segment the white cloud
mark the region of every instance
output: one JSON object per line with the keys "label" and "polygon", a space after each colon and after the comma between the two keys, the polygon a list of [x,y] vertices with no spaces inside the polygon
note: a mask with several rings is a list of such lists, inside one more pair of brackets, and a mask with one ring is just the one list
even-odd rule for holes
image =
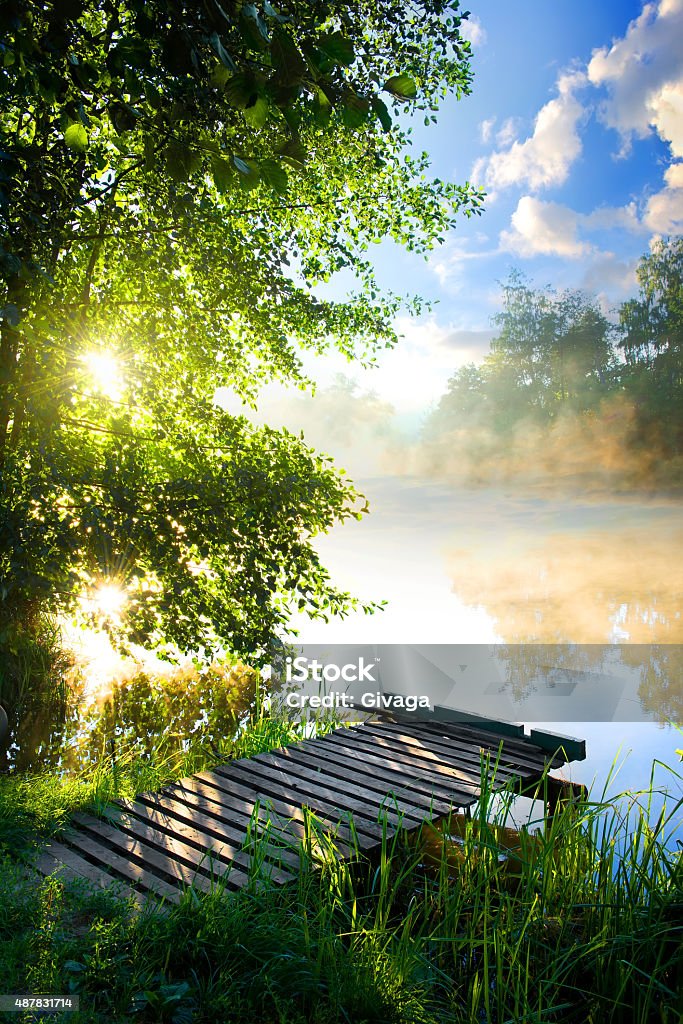
{"label": "white cloud", "polygon": [[463,38],[471,42],[473,47],[478,47],[483,45],[486,41],[487,35],[478,18],[471,16],[466,20],[463,20],[460,29],[460,33]]}
{"label": "white cloud", "polygon": [[483,120],[479,125],[479,131],[482,142],[487,143],[489,142],[492,135],[492,130],[496,120],[495,115],[492,118]]}
{"label": "white cloud", "polygon": [[624,37],[594,52],[588,67],[588,77],[593,85],[606,87],[609,97],[602,106],[601,115],[605,123],[619,132],[623,143],[622,154],[627,153],[633,136],[644,138],[654,129],[662,140],[669,143],[673,156],[683,158],[683,0],[660,0],[660,4],[648,3],[639,17],[630,23]]}
{"label": "white cloud", "polygon": [[[489,188],[503,188],[515,185],[527,184],[533,190],[564,183],[571,166],[581,153],[582,146],[578,128],[585,115],[584,108],[574,93],[586,84],[585,73],[578,71],[561,73],[557,83],[558,95],[542,107],[536,117],[533,134],[523,141],[515,140],[511,145],[477,161],[472,172],[472,180]],[[501,138],[506,139],[510,131],[509,127]]]}
{"label": "white cloud", "polygon": [[510,146],[514,141],[520,125],[520,119],[515,117],[510,117],[505,120],[503,124],[496,134],[496,142],[498,146],[502,148]]}
{"label": "white cloud", "polygon": [[541,254],[557,256],[574,259],[585,255],[592,251],[591,246],[578,238],[579,217],[576,212],[560,204],[542,201],[530,196],[522,196],[511,218],[511,229],[502,231],[500,237],[501,248],[512,252],[523,257],[529,257]]}
{"label": "white cloud", "polygon": [[649,198],[645,211],[643,219],[649,229],[661,235],[683,234],[683,163],[674,163],[665,172],[665,187]]}
{"label": "white cloud", "polygon": [[578,215],[578,222],[585,228],[593,230],[605,230],[620,229],[637,232],[642,230],[642,225],[639,219],[635,201],[623,207],[613,207],[603,206],[597,208],[589,214]]}
{"label": "white cloud", "polygon": [[[531,196],[522,196],[512,216],[510,229],[502,231],[500,237],[500,248],[524,257],[529,257],[541,254],[558,256],[572,259],[600,252],[582,236],[593,233],[617,229],[639,234],[648,228],[639,217],[635,202],[621,207],[600,206],[588,214],[580,213],[562,204],[543,201]],[[612,254],[602,252],[603,256],[612,258]]]}

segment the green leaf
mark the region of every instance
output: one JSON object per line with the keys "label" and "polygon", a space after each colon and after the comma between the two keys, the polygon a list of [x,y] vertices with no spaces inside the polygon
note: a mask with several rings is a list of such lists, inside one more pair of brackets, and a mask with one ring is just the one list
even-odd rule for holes
{"label": "green leaf", "polygon": [[318,44],[320,49],[326,56],[337,64],[350,65],[354,59],[354,51],[353,42],[341,32],[337,31],[330,34],[323,35]]}
{"label": "green leaf", "polygon": [[235,171],[233,165],[227,160],[220,158],[214,158],[212,162],[212,172],[214,183],[218,192],[223,193],[228,191],[233,180]]}
{"label": "green leaf", "polygon": [[185,182],[197,170],[201,162],[199,155],[180,142],[173,142],[166,147],[165,154],[166,169],[170,177],[177,182]]}
{"label": "green leaf", "polygon": [[291,139],[280,145],[277,149],[278,154],[288,163],[297,169],[302,169],[307,159],[307,152],[299,140]]}
{"label": "green leaf", "polygon": [[270,48],[272,64],[275,69],[275,79],[279,85],[292,85],[300,83],[306,70],[306,63],[294,41],[287,31],[279,27],[274,33]]}
{"label": "green leaf", "polygon": [[255,102],[249,105],[244,109],[243,113],[246,120],[249,125],[254,128],[262,128],[265,124],[268,116],[269,108],[269,104],[266,98],[261,96],[257,96]]}
{"label": "green leaf", "polygon": [[358,96],[354,93],[348,91],[343,98],[342,117],[343,123],[348,127],[352,129],[356,129],[362,125],[367,119],[370,105],[368,100]]}
{"label": "green leaf", "polygon": [[232,58],[225,48],[220,37],[216,31],[210,37],[209,41],[221,64],[233,72],[237,72],[237,66]]}
{"label": "green leaf", "polygon": [[222,88],[230,78],[230,69],[221,63],[216,65],[210,76],[210,83],[217,88]]}
{"label": "green leaf", "polygon": [[231,105],[239,110],[243,110],[255,102],[257,95],[257,91],[256,82],[253,75],[249,73],[240,73],[233,76],[226,82],[224,87],[225,95]]}
{"label": "green leaf", "polygon": [[88,136],[86,130],[82,124],[78,123],[73,123],[68,127],[64,133],[64,143],[70,150],[81,152],[87,148],[88,144]]}
{"label": "green leaf", "polygon": [[382,126],[385,131],[390,131],[392,126],[392,119],[386,106],[382,100],[378,96],[373,96],[371,100],[371,105],[374,112],[378,118]]}
{"label": "green leaf", "polygon": [[404,74],[399,74],[388,79],[384,85],[384,89],[399,99],[404,100],[414,99],[417,95],[417,86],[414,79],[410,75]]}
{"label": "green leaf", "polygon": [[261,162],[260,167],[262,179],[279,194],[286,193],[288,185],[288,176],[284,167],[277,161],[269,159]]}
{"label": "green leaf", "polygon": [[291,22],[292,18],[282,14],[267,0],[264,1],[264,13],[268,16],[281,23]]}
{"label": "green leaf", "polygon": [[262,49],[264,45],[270,42],[270,36],[268,27],[257,10],[256,5],[249,3],[245,3],[242,7],[240,22],[246,42],[253,47],[257,49]]}
{"label": "green leaf", "polygon": [[324,126],[329,122],[332,110],[332,105],[324,90],[318,87],[315,91],[313,106],[314,117],[317,123]]}
{"label": "green leaf", "polygon": [[242,187],[247,189],[251,189],[257,186],[260,180],[260,173],[259,168],[255,161],[235,155],[234,154],[232,160],[234,165],[239,173],[239,182]]}

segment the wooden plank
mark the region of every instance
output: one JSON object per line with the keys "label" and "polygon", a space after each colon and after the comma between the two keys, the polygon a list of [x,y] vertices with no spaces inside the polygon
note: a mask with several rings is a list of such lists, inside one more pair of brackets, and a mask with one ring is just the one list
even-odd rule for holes
{"label": "wooden plank", "polygon": [[524,738],[524,724],[506,722],[501,720],[491,719],[474,712],[465,712],[439,705],[434,706],[434,717],[429,721],[435,721],[441,724],[466,724],[483,731],[490,731],[508,737]]}
{"label": "wooden plank", "polygon": [[[466,742],[470,740],[488,749],[497,750],[502,739],[505,753],[524,759],[535,766],[544,769],[548,763],[547,753],[527,740],[523,740],[497,735],[491,731],[480,729],[467,725],[460,726],[452,724],[433,721],[425,724],[424,733],[437,733],[443,737]],[[565,763],[565,758],[559,758],[556,763],[554,758],[551,767],[559,767]]]}
{"label": "wooden plank", "polygon": [[61,871],[69,878],[84,880],[106,890],[114,890],[116,894],[134,901],[137,907],[142,907],[145,903],[145,897],[132,889],[119,879],[97,867],[66,846],[54,841],[30,861],[32,867],[44,876],[49,876]]}
{"label": "wooden plank", "polygon": [[[204,839],[207,846],[216,839],[221,841],[226,852],[236,864],[249,868],[250,864],[250,857],[242,848],[247,835],[246,830],[229,827],[226,822],[234,822],[228,811],[222,816],[207,809],[207,805],[220,809],[220,804],[211,805],[201,797],[197,796],[192,803],[162,795],[147,794],[131,805],[126,805],[126,809],[137,814],[137,807],[145,807],[154,812],[159,812],[168,822],[168,827],[173,830],[176,822],[191,826]],[[280,852],[277,847],[272,847],[274,854]]]}
{"label": "wooden plank", "polygon": [[[227,792],[250,796],[255,793],[255,784],[258,791],[257,795],[263,806],[269,806],[279,815],[285,815],[288,819],[288,826],[294,834],[303,838],[305,833],[304,825],[305,817],[302,806],[293,804],[260,792],[254,777],[242,772],[235,762],[215,769],[215,773],[221,781]],[[320,819],[322,824],[334,833],[334,839],[340,852],[347,856],[350,852],[347,842],[354,841],[348,826],[338,819],[329,816]]]}
{"label": "wooden plank", "polygon": [[77,812],[72,818],[88,835],[101,841],[101,855],[106,858],[108,845],[116,851],[123,852],[127,858],[151,871],[160,872],[165,880],[170,879],[182,885],[195,887],[205,892],[211,892],[213,887],[207,878],[191,864],[187,864],[181,845],[161,836],[160,841],[151,845],[138,836]]}
{"label": "wooden plank", "polygon": [[112,850],[104,847],[101,842],[75,830],[70,830],[64,834],[70,846],[96,860],[100,864],[105,864],[126,880],[128,884],[134,883],[153,894],[174,903],[179,903],[182,892],[175,886],[169,883]]}
{"label": "wooden plank", "polygon": [[[456,768],[444,764],[436,755],[432,755],[421,746],[415,748],[416,753],[410,753],[406,750],[397,748],[396,742],[383,737],[359,735],[352,738],[358,757],[370,759],[379,758],[401,766],[401,770],[406,773],[412,772],[414,777],[432,781],[449,791],[457,791],[471,803],[476,801],[479,793],[480,771],[465,766]],[[346,749],[347,740],[334,734],[324,738]]]}
{"label": "wooden plank", "polygon": [[337,778],[346,784],[349,778],[353,778],[358,784],[356,788],[361,792],[394,795],[400,800],[409,800],[414,806],[423,808],[431,816],[450,813],[454,805],[450,799],[450,794],[439,795],[422,791],[419,787],[410,786],[413,780],[409,777],[401,777],[394,773],[393,778],[390,770],[383,766],[375,765],[375,773],[371,774],[372,769],[368,769],[364,762],[345,756],[343,752],[335,753],[331,746],[313,748],[302,743],[287,747],[289,756],[295,761],[304,765],[310,764],[312,760],[323,768],[327,778]]}
{"label": "wooden plank", "polygon": [[[408,736],[440,756],[452,755],[456,753],[464,760],[481,760],[481,748],[489,754],[493,765],[499,754],[499,743],[503,744],[498,763],[499,769],[516,772],[519,770],[530,773],[537,773],[544,770],[548,760],[541,755],[532,751],[508,749],[504,740],[497,741],[494,736],[483,733],[479,736],[446,736],[438,730],[423,730],[409,724],[393,725],[382,723],[381,727],[382,733],[405,737]],[[373,730],[379,728],[374,725]]]}
{"label": "wooden plank", "polygon": [[521,741],[498,735],[490,731],[478,730],[469,727],[437,722],[421,723],[405,721],[398,723],[378,722],[374,727],[386,732],[408,732],[421,738],[426,742],[437,739],[444,744],[454,743],[460,748],[476,752],[481,748],[497,751],[502,744],[506,751],[517,756],[528,757],[536,765],[545,762],[542,752]]}
{"label": "wooden plank", "polygon": [[[369,849],[381,841],[384,833],[381,824],[367,803],[363,804],[357,801],[351,801],[352,806],[337,806],[339,793],[328,793],[317,783],[266,764],[252,761],[242,766],[257,777],[266,791],[267,786],[272,787],[272,791],[281,795],[284,788],[290,793],[295,790],[297,797],[302,797],[302,803],[310,807],[314,813],[330,814],[330,805],[324,801],[329,800],[341,815],[350,812],[353,818],[353,828],[363,849]],[[399,820],[395,814],[387,813],[387,827],[393,827]]]}
{"label": "wooden plank", "polygon": [[545,730],[531,729],[530,733],[530,740],[539,747],[545,751],[554,753],[559,750],[563,750],[567,761],[586,760],[586,745],[585,740],[557,734]]}
{"label": "wooden plank", "polygon": [[444,778],[422,772],[409,774],[408,766],[383,755],[378,748],[376,753],[369,752],[375,748],[359,749],[350,745],[357,738],[351,737],[348,741],[341,737],[331,735],[316,741],[306,741],[297,746],[313,751],[321,760],[335,762],[370,788],[392,788],[399,786],[403,792],[409,792],[417,805],[417,797],[427,801],[427,807],[432,806],[431,799],[447,801],[450,810],[454,806],[464,806],[459,799],[464,798],[466,804],[474,799],[471,795],[458,790],[455,778],[451,779],[452,784],[448,784]]}
{"label": "wooden plank", "polygon": [[236,867],[230,859],[225,859],[212,847],[196,848],[180,832],[170,835],[156,824],[148,823],[130,813],[111,806],[106,812],[106,820],[119,830],[155,849],[172,853],[175,860],[209,878],[216,876],[233,888],[243,887],[249,880],[248,874]]}
{"label": "wooden plank", "polygon": [[[234,846],[222,840],[217,830],[212,832],[199,831],[198,826],[201,815],[195,816],[190,812],[183,813],[181,804],[179,817],[173,801],[166,801],[168,807],[151,808],[141,803],[117,802],[117,806],[144,823],[148,823],[171,836],[181,838],[183,842],[217,858],[238,869],[243,868],[248,877],[253,861],[252,857],[244,852],[240,846]],[[293,879],[293,875],[271,864],[269,874],[273,881],[285,882]],[[118,815],[113,823],[119,824]]]}
{"label": "wooden plank", "polygon": [[320,796],[337,802],[339,806],[367,817],[374,809],[377,815],[375,822],[384,812],[388,815],[387,820],[397,823],[412,819],[419,825],[425,818],[419,808],[400,802],[395,798],[386,802],[352,784],[324,773],[318,768],[308,768],[300,764],[290,753],[289,748],[280,748],[277,753],[257,755],[252,761],[268,765],[283,774],[283,779],[287,782],[292,776],[312,784],[319,789]]}
{"label": "wooden plank", "polygon": [[239,833],[239,841],[243,844],[251,833],[252,840],[256,838],[255,828],[261,830],[257,839],[273,858],[287,860],[293,865],[298,865],[298,854],[291,850],[298,848],[298,834],[291,826],[291,821],[279,822],[276,815],[260,801],[258,820],[254,816],[256,802],[246,801],[234,795],[225,781],[216,777],[214,773],[199,773],[200,783],[184,781],[168,793],[169,797],[188,803],[187,795],[197,792],[196,785],[202,786],[200,793],[205,800],[212,801],[214,806],[206,806],[206,812],[217,816],[219,807],[221,819],[236,827]]}
{"label": "wooden plank", "polygon": [[[420,770],[424,764],[432,765],[432,770],[438,773],[447,773],[452,772],[471,783],[477,791],[477,799],[480,792],[481,770],[481,755],[465,755],[451,748],[448,753],[433,748],[436,744],[427,747],[422,739],[404,734],[395,734],[390,737],[382,735],[375,737],[376,742],[390,751],[392,756],[402,756],[408,758],[416,770]],[[499,765],[496,780],[497,788],[519,777],[519,772]]]}
{"label": "wooden plank", "polygon": [[[278,802],[266,796],[253,795],[254,789],[249,790],[251,799],[243,803],[241,810],[235,808],[232,798],[236,795],[241,796],[239,790],[246,791],[246,787],[232,783],[216,770],[187,779],[162,791],[162,795],[174,800],[178,800],[200,809],[209,817],[220,821],[227,837],[243,843],[257,802],[264,813],[284,837],[303,835],[303,815],[301,809],[288,805],[300,816],[296,819],[293,814],[282,821]],[[152,804],[157,794],[141,794],[137,800]]]}

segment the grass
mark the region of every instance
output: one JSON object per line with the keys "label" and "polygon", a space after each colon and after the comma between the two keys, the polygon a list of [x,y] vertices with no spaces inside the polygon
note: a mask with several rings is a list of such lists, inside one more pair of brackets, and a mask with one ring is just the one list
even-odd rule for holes
{"label": "grass", "polygon": [[[3,991],[78,992],[82,1010],[68,1017],[72,1024],[122,1022],[322,1024],[438,1024],[527,1024],[600,1022],[678,1024],[683,1017],[683,865],[674,841],[683,801],[663,809],[654,822],[648,812],[652,786],[641,794],[569,804],[513,844],[504,826],[512,798],[485,791],[472,820],[449,823],[459,842],[449,840],[449,826],[425,829],[416,840],[386,833],[377,856],[371,861],[355,856],[340,863],[331,844],[316,856],[315,871],[306,853],[298,880],[286,887],[252,886],[236,894],[217,888],[203,897],[188,889],[181,906],[138,913],[116,896],[50,878],[37,886],[8,855],[0,872],[0,900],[5,910],[0,927],[0,973]],[[119,769],[110,766],[77,797],[64,781],[60,796],[45,780],[17,782],[14,795],[22,807],[26,825],[58,828],[75,800],[159,781],[193,766],[178,763],[141,768],[132,762]],[[234,748],[242,755],[296,738],[296,727],[261,714],[249,736],[241,737]],[[10,789],[0,789],[0,810],[10,801]],[[670,767],[672,785],[680,785],[680,775]]]}

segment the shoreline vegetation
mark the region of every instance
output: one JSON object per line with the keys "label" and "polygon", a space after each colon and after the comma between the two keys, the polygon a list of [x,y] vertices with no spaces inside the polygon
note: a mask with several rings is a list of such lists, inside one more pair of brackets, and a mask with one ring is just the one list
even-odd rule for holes
{"label": "shoreline vegetation", "polygon": [[[26,860],[48,836],[59,835],[76,808],[96,810],[111,799],[154,789],[232,756],[248,756],[309,736],[311,725],[274,714],[258,701],[221,751],[202,743],[173,749],[158,743],[142,753],[132,743],[74,773],[14,772],[0,776],[0,883],[5,914],[0,929],[0,972],[5,992],[77,993],[81,1008],[67,1017],[73,1024],[115,1022],[321,1022],[522,1022],[678,1022],[681,1013],[683,862],[675,837],[682,818],[683,798],[667,801],[652,779],[642,792],[607,798],[606,791],[562,806],[552,817],[532,817],[510,829],[515,794],[485,789],[473,817],[427,826],[417,835],[385,835],[377,857],[338,860],[332,839],[321,843],[313,816],[296,882],[277,888],[255,872],[247,889],[234,893],[217,884],[209,895],[188,889],[179,907],[151,904],[140,912],[115,893],[53,876],[41,881],[26,868]],[[318,720],[321,734],[341,724],[333,715]],[[683,776],[669,765],[673,793]],[[40,1016],[26,1012],[16,1020],[38,1020]],[[664,800],[655,821],[654,800]]]}

